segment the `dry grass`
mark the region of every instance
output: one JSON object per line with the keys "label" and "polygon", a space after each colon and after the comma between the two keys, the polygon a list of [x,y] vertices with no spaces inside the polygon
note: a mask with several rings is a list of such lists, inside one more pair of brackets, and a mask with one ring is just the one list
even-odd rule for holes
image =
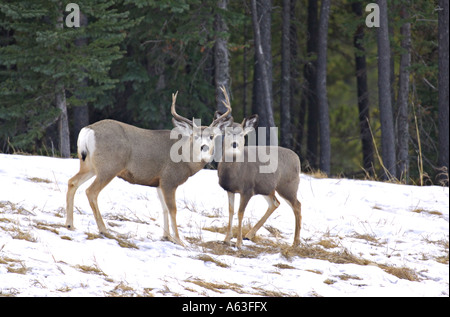
{"label": "dry grass", "polygon": [[327,249],[330,249],[338,247],[338,244],[333,241],[334,240],[327,239],[323,240],[322,238],[317,244]]}
{"label": "dry grass", "polygon": [[353,279],[354,280],[363,280],[359,277],[354,275],[349,275],[344,273],[344,274],[337,276],[338,277],[342,280],[346,281],[347,280]]}
{"label": "dry grass", "polygon": [[329,178],[329,176],[325,173],[320,170],[312,170],[307,174],[310,176],[317,179],[322,179]]}
{"label": "dry grass", "polygon": [[384,265],[377,265],[381,268],[387,273],[388,273],[397,277],[401,279],[405,279],[411,281],[420,281],[420,279],[417,273],[413,270],[409,268],[405,267],[399,267]]}
{"label": "dry grass", "polygon": [[34,226],[36,229],[49,231],[58,235],[59,233],[59,231],[55,228],[65,228],[65,226],[61,224],[54,224],[36,220],[34,222]]}
{"label": "dry grass", "polygon": [[[382,269],[387,273],[395,276],[401,279],[406,279],[412,281],[420,281],[419,275],[412,269],[405,267],[397,267],[389,265],[376,263],[354,254],[345,248],[331,251],[328,249],[334,249],[338,246],[331,240],[321,240],[315,244],[303,244],[298,247],[292,247],[285,243],[268,239],[259,239],[258,244],[246,246],[240,250],[229,246],[222,242],[218,241],[213,241],[205,242],[198,239],[191,239],[190,243],[195,243],[203,248],[203,252],[218,255],[227,255],[242,258],[256,258],[261,255],[278,253],[288,260],[292,260],[295,257],[308,258],[322,260],[338,264],[355,264],[364,266],[369,265],[377,266]],[[379,243],[377,239],[370,235],[359,235],[358,239],[364,239],[372,243]],[[296,268],[285,264],[276,264],[273,266],[283,269],[294,269]],[[445,262],[448,257],[439,260]]]}
{"label": "dry grass", "polygon": [[282,256],[289,260],[296,256],[304,258],[309,258],[330,261],[328,262],[339,264],[346,264],[351,263],[361,265],[367,265],[371,262],[360,257],[354,255],[346,249],[337,251],[329,251],[317,245],[307,245],[305,244],[299,247],[293,248],[289,246],[284,246],[281,251]]}
{"label": "dry grass", "polygon": [[129,237],[125,235],[122,235],[118,234],[114,235],[109,233],[103,235],[86,232],[87,238],[85,239],[90,240],[107,238],[118,241],[119,246],[120,246],[124,248],[139,249],[137,245],[132,242],[128,241]]}
{"label": "dry grass", "polygon": [[324,280],[324,283],[328,285],[331,285],[337,282],[337,281],[331,279],[328,279]]}
{"label": "dry grass", "polygon": [[219,283],[207,282],[203,280],[196,278],[194,279],[188,279],[184,281],[190,283],[191,283],[201,287],[212,291],[220,294],[224,294],[223,290],[231,290],[237,293],[242,294],[247,294],[242,289],[243,286],[239,284],[226,282],[223,284]]}
{"label": "dry grass", "polygon": [[66,287],[63,287],[56,289],[58,292],[65,293],[69,292],[73,289],[72,288],[68,286],[64,286]]}
{"label": "dry grass", "polygon": [[154,296],[151,292],[152,289],[148,288],[144,288],[142,293],[136,290],[130,286],[125,282],[121,282],[118,284],[110,291],[105,292],[105,295],[111,297],[152,297]]}
{"label": "dry grass", "polygon": [[424,213],[432,215],[443,216],[443,213],[438,211],[432,210],[432,211],[421,208],[416,208],[412,210],[412,212],[417,213]]}
{"label": "dry grass", "polygon": [[448,265],[449,263],[449,254],[447,251],[447,254],[442,256],[436,257],[435,256],[435,260],[439,263]]}
{"label": "dry grass", "polygon": [[380,245],[378,237],[377,239],[374,234],[362,234],[356,233],[351,237],[358,239],[364,240],[367,241],[372,244],[376,245]]}
{"label": "dry grass", "polygon": [[[201,229],[216,233],[224,234],[224,236],[227,232],[227,227],[226,225],[221,227],[217,226],[204,227]],[[243,221],[242,229],[242,233],[244,237],[249,231],[250,231],[252,227],[251,223],[247,221]],[[233,226],[232,229],[232,237],[236,239],[238,232],[238,226]]]}
{"label": "dry grass", "polygon": [[[148,225],[150,223],[148,222],[138,218],[135,214],[134,216],[136,217],[133,219],[132,219],[128,217],[123,214],[106,214],[102,217],[105,219],[110,221],[129,222],[135,222],[135,223]],[[118,226],[117,224],[111,223],[114,226]],[[110,224],[110,222],[107,223]]]}
{"label": "dry grass", "polygon": [[36,177],[28,177],[27,179],[32,182],[39,183],[45,183],[49,184],[52,183],[50,180],[42,178]]}
{"label": "dry grass", "polygon": [[13,239],[22,240],[24,240],[30,242],[37,242],[38,240],[28,231],[23,231],[19,226],[13,225],[15,226],[6,227],[0,226],[0,227],[3,231],[8,232]]}
{"label": "dry grass", "polygon": [[290,265],[282,263],[277,263],[279,264],[274,264],[273,266],[278,268],[281,269],[296,269],[296,268]]}
{"label": "dry grass", "polygon": [[[276,297],[299,296],[296,294],[290,294],[279,291],[265,289],[261,287],[256,287],[252,286],[251,289],[244,289],[244,286],[236,283],[231,283],[227,282],[221,283],[209,282],[197,278],[193,279],[188,279],[184,281],[198,286],[203,288],[214,292],[219,294],[223,294],[225,290],[230,290],[236,293],[240,294],[256,296],[272,297]],[[195,290],[189,288],[189,291],[196,292]],[[200,295],[208,295],[203,293]]]}
{"label": "dry grass", "polygon": [[202,248],[204,253],[210,253],[216,255],[225,255],[234,256],[240,258],[256,258],[262,254],[268,254],[279,253],[280,249],[276,247],[276,249],[268,245],[266,246],[262,245],[262,246],[257,245],[247,246],[241,249],[237,249],[233,247],[228,245],[221,241],[211,241],[205,242],[201,241],[197,243]]}
{"label": "dry grass", "polygon": [[183,205],[182,209],[186,209],[192,212],[200,214],[205,217],[212,218],[219,218],[223,217],[223,209],[222,207],[218,207],[208,208],[199,209],[195,202],[188,200],[183,200],[184,207]]}
{"label": "dry grass", "polygon": [[0,258],[0,264],[6,265],[7,272],[11,273],[20,274],[26,274],[29,270],[25,265],[22,260],[15,259],[4,256],[3,256],[1,257]]}
{"label": "dry grass", "polygon": [[108,276],[96,265],[91,266],[85,265],[76,265],[75,268],[84,273],[95,274],[103,276]]}
{"label": "dry grass", "polygon": [[16,206],[18,205],[9,201],[0,201],[0,209],[3,209],[3,213],[17,214],[20,215],[31,216],[29,215],[35,216],[35,214],[21,206]]}
{"label": "dry grass", "polygon": [[297,297],[300,295],[293,293],[295,294],[291,294],[279,291],[272,290],[268,290],[261,287],[253,287],[251,288],[255,291],[249,292],[250,295],[253,295],[267,297]]}
{"label": "dry grass", "polygon": [[449,263],[449,240],[448,236],[446,237],[448,238],[435,241],[430,240],[426,239],[424,240],[428,243],[431,243],[439,246],[442,248],[443,248],[444,255],[440,256],[435,256],[434,259],[439,263],[448,265]]}
{"label": "dry grass", "polygon": [[201,260],[205,262],[209,262],[213,263],[218,266],[223,268],[227,268],[231,267],[229,265],[222,262],[218,260],[213,258],[210,256],[206,254],[202,254],[198,256],[195,258]]}
{"label": "dry grass", "polygon": [[20,293],[17,289],[13,288],[2,288],[4,289],[0,289],[0,297],[15,297],[19,295]]}

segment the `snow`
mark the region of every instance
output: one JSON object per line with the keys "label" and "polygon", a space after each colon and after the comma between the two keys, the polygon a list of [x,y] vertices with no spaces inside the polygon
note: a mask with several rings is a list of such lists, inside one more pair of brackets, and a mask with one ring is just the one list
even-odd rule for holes
{"label": "snow", "polygon": [[[78,172],[79,160],[0,154],[0,296],[378,296],[449,296],[449,188],[436,186],[422,187],[377,182],[342,179],[319,179],[302,174],[298,197],[302,204],[301,251],[291,249],[294,232],[294,216],[288,204],[280,198],[281,205],[258,232],[255,241],[244,241],[243,250],[222,244],[224,232],[213,228],[225,228],[228,221],[227,194],[218,184],[217,171],[202,170],[177,189],[178,227],[186,248],[162,240],[163,214],[155,189],[131,184],[116,178],[100,193],[99,206],[111,235],[107,237],[100,236],[85,193],[90,181],[80,187],[75,197],[74,230],[64,228],[67,180]],[[262,196],[251,198],[244,217],[244,225],[255,225],[268,206]],[[344,260],[335,257],[349,255],[353,260]],[[394,270],[406,272],[407,276],[395,274]]]}

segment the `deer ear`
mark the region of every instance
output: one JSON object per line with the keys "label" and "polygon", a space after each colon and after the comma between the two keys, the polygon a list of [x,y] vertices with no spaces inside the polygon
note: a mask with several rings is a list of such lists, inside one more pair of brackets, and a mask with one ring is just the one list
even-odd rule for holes
{"label": "deer ear", "polygon": [[[234,121],[232,116],[227,116],[229,117],[224,118],[215,124],[215,127],[220,129],[221,133],[223,133],[225,129],[226,128],[232,125]],[[215,120],[222,116],[224,114],[216,110],[213,120]]]}
{"label": "deer ear", "polygon": [[217,127],[221,132],[222,134],[225,130],[225,128],[232,126],[232,125],[234,121],[232,116],[230,116],[228,117],[223,119],[217,123],[215,127]]}
{"label": "deer ear", "polygon": [[193,131],[193,127],[189,124],[186,122],[177,120],[174,118],[172,118],[172,122],[175,128],[182,134],[186,136],[188,136],[192,135]]}
{"label": "deer ear", "polygon": [[244,132],[245,136],[247,134],[257,127],[258,123],[258,115],[256,114],[244,119],[242,123],[242,125]]}
{"label": "deer ear", "polygon": [[214,115],[213,120],[215,120],[220,117],[223,113],[219,112],[220,111],[215,111]]}

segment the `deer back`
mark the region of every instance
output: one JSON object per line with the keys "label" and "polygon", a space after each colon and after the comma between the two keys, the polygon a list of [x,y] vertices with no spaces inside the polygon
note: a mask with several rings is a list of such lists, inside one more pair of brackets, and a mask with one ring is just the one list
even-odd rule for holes
{"label": "deer back", "polygon": [[[221,161],[218,167],[219,183],[221,187],[230,192],[241,193],[268,195],[274,192],[283,183],[295,182],[299,179],[300,169],[300,162],[298,156],[292,151],[288,149],[280,147],[264,147],[264,151],[271,154],[268,161],[266,155],[259,155],[259,150],[263,150],[262,147],[254,146],[246,146],[244,149],[244,157],[242,162],[236,161],[231,162]],[[271,172],[262,172],[260,168],[273,163],[269,160],[276,160],[276,168]]]}

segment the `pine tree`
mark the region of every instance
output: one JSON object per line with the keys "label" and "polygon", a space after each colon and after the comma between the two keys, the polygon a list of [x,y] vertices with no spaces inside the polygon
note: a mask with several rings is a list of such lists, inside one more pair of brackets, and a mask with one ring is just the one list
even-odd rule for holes
{"label": "pine tree", "polygon": [[[48,127],[54,124],[65,110],[54,105],[59,101],[61,106],[65,102],[69,108],[86,102],[92,102],[98,99],[109,89],[113,88],[116,81],[111,78],[109,73],[112,62],[123,55],[119,45],[125,37],[125,30],[130,23],[126,19],[128,12],[119,12],[111,7],[113,1],[78,1],[79,9],[90,18],[91,23],[86,27],[68,28],[63,18],[65,12],[59,1],[48,0],[33,2],[20,0],[13,3],[0,4],[0,27],[11,34],[8,45],[0,47],[0,119],[7,124],[0,126],[0,138],[10,138],[10,143],[16,148],[28,151],[36,151],[36,142],[42,141]],[[87,37],[88,45],[78,47],[74,42],[81,37]],[[90,85],[79,85],[86,77]],[[59,18],[60,22],[57,28]]]}

